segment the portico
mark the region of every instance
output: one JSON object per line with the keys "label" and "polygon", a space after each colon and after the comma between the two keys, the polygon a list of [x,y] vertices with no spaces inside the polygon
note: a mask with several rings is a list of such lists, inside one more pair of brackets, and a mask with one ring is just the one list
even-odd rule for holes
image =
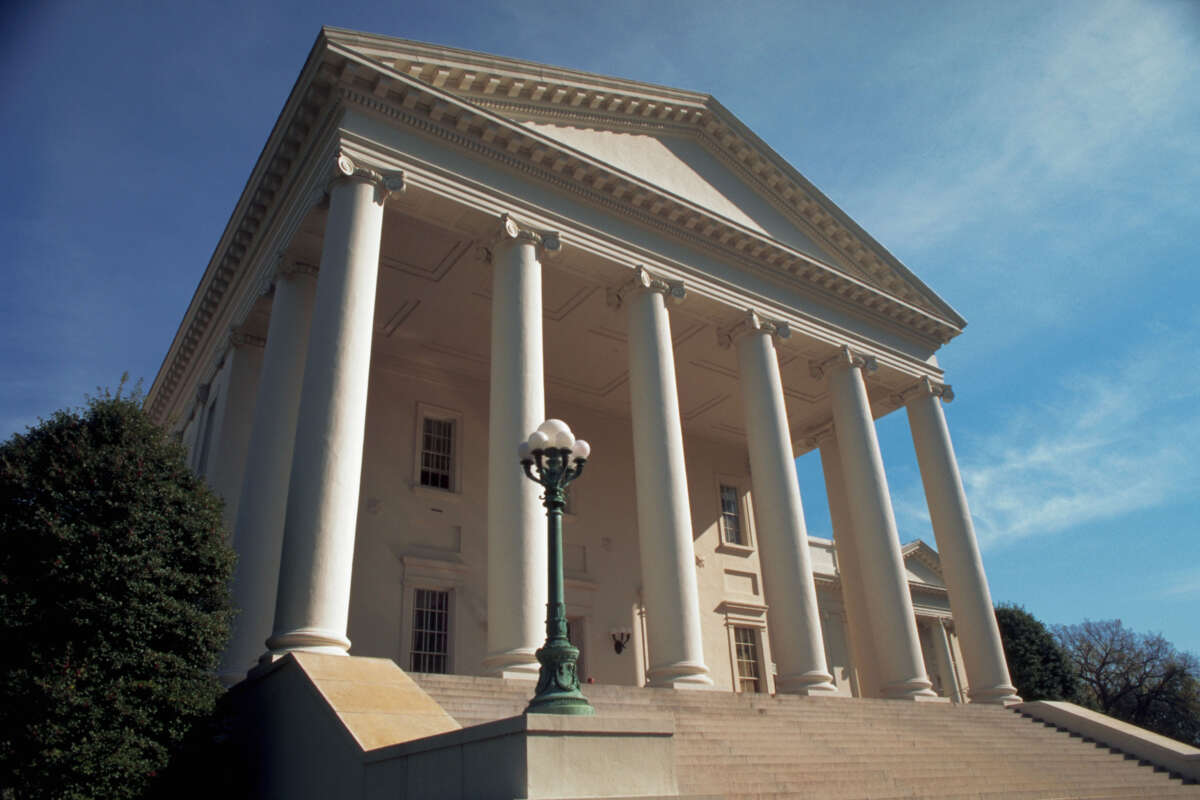
{"label": "portico", "polygon": [[[573,489],[566,519],[567,612],[585,673],[600,682],[708,689],[851,694],[835,671],[793,458],[819,446],[836,542],[836,575],[857,694],[912,700],[935,698],[874,426],[876,417],[906,408],[933,521],[952,623],[929,628],[945,695],[960,649],[973,702],[1013,702],[981,561],[941,404],[950,394],[934,354],[964,323],[947,305],[707,96],[329,29],[319,40],[148,399],[152,413],[173,420],[195,453],[215,434],[205,424],[207,403],[250,391],[256,398],[244,441],[233,541],[241,556],[233,590],[241,611],[222,673],[234,682],[262,658],[293,651],[387,657],[406,669],[535,678],[546,603],[544,519],[536,491],[515,462],[514,447],[546,417],[560,417],[594,445],[588,481]],[[258,376],[226,371],[221,334],[235,328],[266,340]],[[608,631],[631,629],[629,649],[614,648]]]}

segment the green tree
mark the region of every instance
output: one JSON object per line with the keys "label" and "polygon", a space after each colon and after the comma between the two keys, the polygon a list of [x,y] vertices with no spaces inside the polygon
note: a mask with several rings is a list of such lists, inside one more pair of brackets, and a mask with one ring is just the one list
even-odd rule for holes
{"label": "green tree", "polygon": [[1026,701],[1041,700],[1059,700],[1076,701],[1078,697],[1078,683],[1068,660],[1049,630],[1031,614],[1020,606],[1003,604],[996,607],[995,613],[1011,678],[1021,697]]}
{"label": "green tree", "polygon": [[1200,661],[1193,654],[1180,651],[1159,634],[1139,634],[1124,627],[1120,620],[1095,621],[1085,620],[1082,624],[1056,627],[1055,634],[1071,661],[1083,684],[1083,702],[1104,713],[1195,746],[1200,746]]}
{"label": "green tree", "polygon": [[115,394],[105,391],[77,411],[61,411],[0,446],[0,795],[4,798],[130,798],[140,796],[194,723],[205,718],[221,691],[212,673],[227,635],[231,614],[227,585],[234,559],[224,539],[220,502],[187,467],[183,447],[151,421],[141,408],[139,391],[123,397],[120,387]]}

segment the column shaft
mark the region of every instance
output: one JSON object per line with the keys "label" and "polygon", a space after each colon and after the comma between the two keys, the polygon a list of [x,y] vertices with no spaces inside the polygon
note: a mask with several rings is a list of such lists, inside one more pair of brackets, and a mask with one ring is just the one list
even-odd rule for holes
{"label": "column shaft", "polygon": [[806,530],[779,368],[772,334],[764,329],[744,334],[738,341],[739,370],[749,451],[760,560],[769,615],[771,649],[779,671],[775,681],[778,692],[809,694],[836,691],[827,667]]}
{"label": "column shaft", "polygon": [[238,556],[233,585],[233,601],[239,612],[234,620],[231,638],[222,663],[222,678],[227,684],[240,680],[264,652],[266,641],[272,632],[288,491],[302,383],[316,284],[315,275],[305,271],[291,271],[277,276],[250,441],[232,541]]}
{"label": "column shaft", "polygon": [[701,687],[712,685],[703,656],[691,518],[669,318],[662,294],[656,290],[633,291],[628,299],[630,381],[639,539],[648,630],[650,667],[646,679],[650,686]]}
{"label": "column shaft", "polygon": [[257,391],[259,387],[263,353],[259,344],[243,334],[237,333],[231,335],[223,369],[225,375],[220,391],[218,415],[214,421],[216,428],[212,433],[211,449],[207,462],[206,474],[210,487],[225,501],[224,518],[227,529],[232,530],[236,517],[252,429],[251,420]]}
{"label": "column shaft", "polygon": [[344,655],[351,643],[346,637],[363,452],[374,309],[383,216],[383,194],[373,180],[353,177],[338,179],[332,184],[309,345],[303,379],[287,500],[287,510],[273,634],[267,645],[272,651],[305,650]]}
{"label": "column shaft", "polygon": [[858,553],[878,662],[881,695],[886,698],[915,699],[935,696],[925,670],[893,511],[860,365],[842,364],[831,369],[830,382],[834,421],[841,452],[846,492],[858,547]]}
{"label": "column shaft", "polygon": [[843,602],[846,612],[848,633],[854,669],[857,675],[860,697],[880,697],[880,683],[875,648],[866,596],[866,591],[858,554],[858,538],[855,532],[845,489],[844,470],[836,437],[830,434],[820,442],[820,453],[834,538]]}
{"label": "column shaft", "polygon": [[516,456],[516,447],[545,419],[542,318],[542,275],[535,241],[528,238],[505,239],[495,246],[492,253],[493,291],[491,311],[491,372],[489,416],[487,646],[484,668],[490,673],[504,677],[537,679],[539,666],[534,653],[543,641],[547,596],[547,546],[545,512],[538,499],[538,487],[523,475]]}
{"label": "column shaft", "polygon": [[960,639],[972,702],[1013,703],[1020,701],[1010,679],[988,586],[964,490],[939,397],[928,391],[922,391],[907,404],[907,413],[957,633]]}
{"label": "column shaft", "polygon": [[945,624],[944,620],[939,619],[934,623],[933,637],[938,659],[938,666],[942,673],[944,689],[947,697],[956,703],[963,703],[965,699],[962,694]]}

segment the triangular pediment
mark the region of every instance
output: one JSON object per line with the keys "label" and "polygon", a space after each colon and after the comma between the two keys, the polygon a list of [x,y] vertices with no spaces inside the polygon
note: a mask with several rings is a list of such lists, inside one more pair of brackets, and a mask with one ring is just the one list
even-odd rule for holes
{"label": "triangular pediment", "polygon": [[905,569],[909,580],[932,586],[944,588],[944,581],[939,553],[921,539],[917,539],[902,546]]}
{"label": "triangular pediment", "polygon": [[327,27],[323,33],[330,43],[388,71],[401,74],[492,113],[561,145],[696,205],[741,229],[759,234],[814,259],[855,281],[959,328],[966,322],[947,304],[731,114],[709,95],[485,54]]}
{"label": "triangular pediment", "polygon": [[628,130],[609,130],[530,120],[523,123],[528,127],[660,187],[671,194],[687,198],[712,213],[781,242],[815,258],[841,266],[861,280],[869,280],[869,276],[818,244],[813,235],[806,232],[737,175],[695,137],[684,134]]}

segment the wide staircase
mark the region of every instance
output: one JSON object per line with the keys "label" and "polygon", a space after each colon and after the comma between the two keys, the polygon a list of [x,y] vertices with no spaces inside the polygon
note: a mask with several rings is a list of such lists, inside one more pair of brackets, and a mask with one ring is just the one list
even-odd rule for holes
{"label": "wide staircase", "polygon": [[[635,718],[671,716],[675,721],[676,765],[681,795],[747,800],[805,797],[835,800],[899,798],[1200,798],[1200,789],[1130,757],[998,707],[834,698],[811,698],[589,685],[583,689],[599,714]],[[521,714],[532,691],[532,683],[475,677],[413,674],[414,680],[463,726]],[[614,794],[619,794],[620,777],[614,774]]]}

